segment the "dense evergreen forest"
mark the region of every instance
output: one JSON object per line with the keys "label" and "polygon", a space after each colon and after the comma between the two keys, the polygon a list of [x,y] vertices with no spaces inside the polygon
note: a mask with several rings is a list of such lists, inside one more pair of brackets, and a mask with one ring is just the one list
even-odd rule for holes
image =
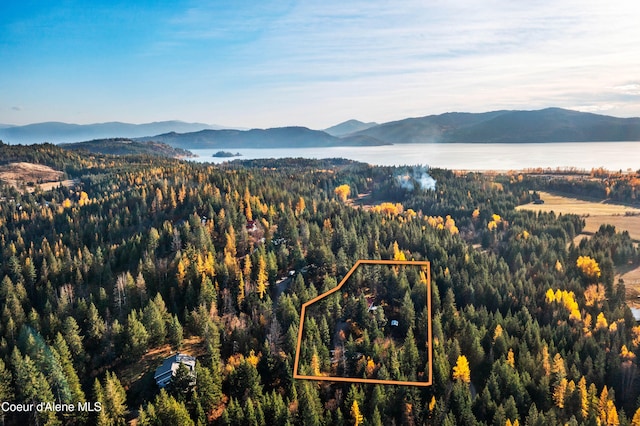
{"label": "dense evergreen forest", "polygon": [[[24,193],[0,183],[0,401],[25,403],[52,402],[73,405],[100,402],[101,411],[0,411],[0,424],[83,424],[120,425],[136,418],[138,425],[359,425],[426,424],[461,425],[640,424],[638,365],[640,330],[625,302],[624,282],[614,282],[614,268],[640,263],[640,251],[627,235],[607,226],[577,246],[572,241],[584,226],[581,218],[513,210],[516,205],[531,201],[531,181],[511,176],[429,170],[436,189],[421,189],[418,168],[375,167],[346,160],[311,160],[297,159],[236,161],[218,166],[145,156],[115,157],[69,151],[48,144],[33,146],[0,145],[0,162],[32,162],[51,166],[77,182],[74,187]],[[424,388],[294,380],[292,376],[301,304],[334,287],[358,259],[411,259],[431,261],[433,341],[433,386]],[[197,355],[196,382],[181,368],[166,389],[158,390],[152,375],[167,353],[178,350]],[[398,297],[406,302],[406,333],[420,341],[425,312],[419,286],[400,285]],[[410,375],[425,365],[424,353],[405,350],[395,357],[388,375]],[[326,355],[305,351],[300,363],[311,366]],[[321,325],[307,332],[311,339],[327,340]],[[376,362],[375,346],[355,341]]]}

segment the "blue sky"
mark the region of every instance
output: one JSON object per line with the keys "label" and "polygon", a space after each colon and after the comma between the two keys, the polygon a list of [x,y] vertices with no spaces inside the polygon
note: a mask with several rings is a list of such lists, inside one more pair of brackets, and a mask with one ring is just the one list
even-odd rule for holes
{"label": "blue sky", "polygon": [[497,0],[445,0],[391,1],[384,0],[322,1],[124,1],[24,0],[0,2],[0,123],[19,124],[47,121],[82,123],[121,121],[138,123],[171,119],[247,127],[298,125],[321,129],[351,118],[380,122],[452,111],[479,112],[500,109],[534,109],[555,106],[624,117],[640,115],[640,31],[633,1],[552,0],[521,2]]}

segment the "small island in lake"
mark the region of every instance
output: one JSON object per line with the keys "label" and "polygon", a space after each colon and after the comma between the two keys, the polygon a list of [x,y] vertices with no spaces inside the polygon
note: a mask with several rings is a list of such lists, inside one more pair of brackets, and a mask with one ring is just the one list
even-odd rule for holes
{"label": "small island in lake", "polygon": [[224,151],[218,151],[211,156],[214,157],[219,158],[238,157],[243,155],[238,152],[237,151],[234,155],[232,152]]}

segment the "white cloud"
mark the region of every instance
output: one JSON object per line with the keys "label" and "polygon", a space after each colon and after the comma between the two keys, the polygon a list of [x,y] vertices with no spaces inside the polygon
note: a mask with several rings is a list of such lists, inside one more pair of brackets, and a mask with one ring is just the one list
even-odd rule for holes
{"label": "white cloud", "polygon": [[629,83],[631,84],[626,84],[612,87],[612,89],[620,93],[627,95],[640,95],[640,83]]}

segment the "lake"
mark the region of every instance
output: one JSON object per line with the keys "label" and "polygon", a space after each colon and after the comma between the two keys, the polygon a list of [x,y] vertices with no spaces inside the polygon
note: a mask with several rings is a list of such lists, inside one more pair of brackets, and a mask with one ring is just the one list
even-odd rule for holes
{"label": "lake", "polygon": [[[565,168],[572,167],[589,170],[600,167],[610,170],[640,170],[640,142],[567,142],[563,143],[541,143],[495,144],[487,143],[403,144],[369,147],[291,148],[261,149],[238,149],[234,148],[196,149],[190,151],[199,156],[192,161],[219,163],[236,159],[280,158],[294,157],[313,158],[319,159],[340,157],[377,165],[414,165],[421,164],[437,168],[472,170],[516,170],[539,167],[548,168]],[[222,149],[240,153],[243,157],[225,158],[213,158],[212,154]]]}

